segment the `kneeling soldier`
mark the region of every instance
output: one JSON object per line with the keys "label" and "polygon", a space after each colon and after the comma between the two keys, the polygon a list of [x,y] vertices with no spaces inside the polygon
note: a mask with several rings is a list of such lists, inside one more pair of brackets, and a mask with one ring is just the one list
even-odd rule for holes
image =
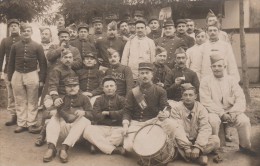
{"label": "kneeling soldier", "polygon": [[69,147],[73,147],[76,142],[81,136],[86,126],[91,124],[90,120],[93,119],[92,112],[92,107],[89,100],[87,96],[82,95],[79,91],[79,82],[77,77],[68,77],[65,81],[65,86],[66,94],[62,100],[62,104],[57,110],[57,114],[52,117],[46,128],[47,139],[48,145],[48,149],[43,158],[43,162],[47,162],[51,161],[56,154],[56,145],[59,138],[65,138],[60,151],[59,154],[60,159],[62,163],[68,162],[68,156],[67,151]]}
{"label": "kneeling soldier", "polygon": [[[97,123],[96,125],[87,126],[83,135],[83,137],[96,146],[103,152],[107,154],[124,154],[125,152],[123,148],[118,146],[123,143],[123,137],[122,118],[123,108],[125,104],[125,98],[120,96],[116,92],[117,87],[116,84],[116,80],[110,76],[106,76],[102,82],[104,94],[97,98],[95,102],[93,107]],[[93,153],[95,152],[94,147],[95,146],[91,146],[91,152]]]}

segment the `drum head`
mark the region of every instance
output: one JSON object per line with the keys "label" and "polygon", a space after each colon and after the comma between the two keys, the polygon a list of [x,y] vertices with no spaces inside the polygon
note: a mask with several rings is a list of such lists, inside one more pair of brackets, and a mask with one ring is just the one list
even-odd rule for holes
{"label": "drum head", "polygon": [[136,135],[134,140],[133,147],[134,151],[139,155],[145,157],[153,155],[157,153],[165,144],[167,137],[163,130],[158,124],[154,125],[155,126],[149,125],[145,126],[138,131]]}

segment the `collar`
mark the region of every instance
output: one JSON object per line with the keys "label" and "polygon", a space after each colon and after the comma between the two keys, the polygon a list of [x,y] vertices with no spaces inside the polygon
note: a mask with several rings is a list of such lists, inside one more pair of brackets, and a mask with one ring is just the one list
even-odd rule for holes
{"label": "collar", "polygon": [[79,91],[76,95],[68,95],[70,99],[74,99],[78,98],[78,97],[80,93]]}
{"label": "collar", "polygon": [[19,35],[19,33],[11,33],[11,35],[9,36],[14,37],[18,37]]}
{"label": "collar", "polygon": [[186,66],[182,68],[181,68],[176,64],[175,64],[174,68],[178,70],[186,70]]}
{"label": "collar", "polygon": [[216,43],[215,42],[219,41],[219,38],[215,38],[217,39],[210,39],[208,40],[212,43]]}
{"label": "collar", "polygon": [[88,66],[83,65],[83,69],[84,68],[88,70],[91,70],[95,68],[95,65],[91,67],[86,67]]}
{"label": "collar", "polygon": [[140,88],[143,89],[147,89],[151,87],[152,87],[153,83],[151,81],[150,83],[146,83],[140,84]]}
{"label": "collar", "polygon": [[111,96],[112,95],[108,95],[104,94],[105,98],[107,99],[111,99],[115,98],[116,94],[115,92],[115,94]]}
{"label": "collar", "polygon": [[166,36],[164,37],[168,39],[172,39],[176,36],[174,35],[170,36]]}
{"label": "collar", "polygon": [[111,69],[115,69],[119,67],[120,65],[121,67],[121,63],[118,63],[114,65],[110,65],[111,67]]}
{"label": "collar", "polygon": [[177,37],[183,37],[188,35],[186,33],[180,34],[182,33],[177,33]]}
{"label": "collar", "polygon": [[48,40],[50,41],[42,42],[41,40],[41,44],[44,44],[45,45],[50,43],[52,41]]}
{"label": "collar", "polygon": [[71,69],[71,67],[67,66],[62,63],[61,62],[61,67],[66,70]]}
{"label": "collar", "polygon": [[79,41],[83,42],[82,41],[86,42],[87,40],[87,38],[79,38]]}
{"label": "collar", "polygon": [[164,66],[164,64],[159,64],[161,63],[154,62],[154,64],[155,66],[163,68]]}
{"label": "collar", "polygon": [[32,39],[30,38],[28,39],[22,38],[22,42],[24,43],[28,43],[32,41]]}

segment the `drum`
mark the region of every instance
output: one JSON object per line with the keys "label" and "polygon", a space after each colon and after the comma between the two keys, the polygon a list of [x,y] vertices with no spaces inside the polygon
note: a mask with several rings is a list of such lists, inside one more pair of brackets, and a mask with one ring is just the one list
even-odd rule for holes
{"label": "drum", "polygon": [[160,126],[156,124],[154,125],[150,124],[152,125],[147,125],[143,127],[136,133],[133,144],[133,148],[136,154],[139,155],[142,163],[142,165],[146,165],[148,166],[153,165],[153,166],[165,164],[172,160],[176,157],[177,151],[175,150],[174,141],[168,137],[161,127],[162,126]]}

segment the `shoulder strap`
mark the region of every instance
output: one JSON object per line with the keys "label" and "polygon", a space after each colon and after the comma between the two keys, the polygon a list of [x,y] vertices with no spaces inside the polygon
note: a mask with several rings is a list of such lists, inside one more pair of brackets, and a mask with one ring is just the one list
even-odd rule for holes
{"label": "shoulder strap", "polygon": [[132,89],[133,93],[134,96],[138,104],[143,111],[146,107],[147,109],[147,104],[143,95],[140,90],[140,87],[138,86]]}

